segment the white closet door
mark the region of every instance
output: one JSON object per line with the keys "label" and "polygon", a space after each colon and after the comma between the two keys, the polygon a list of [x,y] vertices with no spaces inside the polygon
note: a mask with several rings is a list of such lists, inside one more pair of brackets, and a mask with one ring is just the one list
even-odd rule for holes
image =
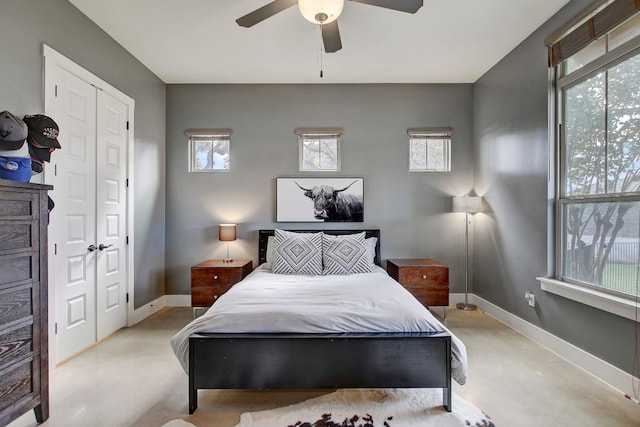
{"label": "white closet door", "polygon": [[127,109],[126,105],[102,90],[98,90],[97,103],[97,133],[96,184],[97,208],[96,239],[98,247],[97,258],[97,339],[100,340],[126,325],[127,321],[126,227],[127,203],[126,181],[127,175]]}
{"label": "white closet door", "polygon": [[134,102],[125,95],[51,49],[45,46],[45,112],[59,124],[61,149],[54,151],[50,163],[45,165],[45,183],[55,186],[50,195],[56,204],[50,216],[49,233],[50,314],[51,368],[69,358],[126,325],[132,304],[127,295],[130,290],[132,275],[129,266],[132,260],[127,234],[132,228],[127,182],[129,149],[132,139],[128,124],[133,117]]}
{"label": "white closet door", "polygon": [[56,90],[52,104],[55,120],[61,130],[59,140],[63,148],[53,153],[57,163],[47,168],[47,183],[55,186],[50,195],[56,204],[50,216],[50,241],[56,245],[56,255],[50,261],[55,285],[57,334],[56,358],[59,363],[96,342],[96,258],[99,252],[94,249],[96,241],[96,175],[95,170],[96,148],[96,88],[63,69],[57,66],[54,71]]}

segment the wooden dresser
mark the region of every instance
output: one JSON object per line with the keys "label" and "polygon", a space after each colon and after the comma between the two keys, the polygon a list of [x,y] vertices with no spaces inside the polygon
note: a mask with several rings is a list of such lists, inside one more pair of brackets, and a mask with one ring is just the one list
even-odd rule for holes
{"label": "wooden dresser", "polygon": [[44,422],[49,416],[48,376],[47,277],[47,225],[48,221],[47,192],[51,186],[10,181],[0,179],[0,425],[6,425],[33,408],[37,422]]}
{"label": "wooden dresser", "polygon": [[235,284],[240,281],[252,271],[252,261],[248,259],[240,259],[227,262],[220,260],[208,260],[191,267],[191,304],[193,308],[200,308],[209,307],[223,294]]}
{"label": "wooden dresser", "polygon": [[408,290],[425,306],[449,306],[449,271],[448,266],[438,261],[430,259],[393,259],[387,261],[387,270],[390,276],[400,283]]}

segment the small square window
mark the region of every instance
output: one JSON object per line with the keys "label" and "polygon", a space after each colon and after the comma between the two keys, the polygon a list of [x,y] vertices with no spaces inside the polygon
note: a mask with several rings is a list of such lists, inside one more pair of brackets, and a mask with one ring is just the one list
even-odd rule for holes
{"label": "small square window", "polygon": [[409,129],[409,170],[423,172],[447,172],[451,170],[450,157],[450,150],[452,129]]}
{"label": "small square window", "polygon": [[226,129],[220,129],[216,130],[188,130],[184,133],[189,137],[189,172],[203,172],[226,171],[230,171],[230,137],[231,131]]}
{"label": "small square window", "polygon": [[299,171],[340,171],[340,137],[343,130],[338,128],[316,129],[298,128],[296,132],[299,142]]}

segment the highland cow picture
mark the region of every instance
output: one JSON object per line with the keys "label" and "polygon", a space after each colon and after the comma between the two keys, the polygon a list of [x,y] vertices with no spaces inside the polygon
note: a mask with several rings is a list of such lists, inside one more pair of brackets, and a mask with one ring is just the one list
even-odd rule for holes
{"label": "highland cow picture", "polygon": [[276,222],[363,222],[363,197],[364,193],[363,178],[276,178]]}

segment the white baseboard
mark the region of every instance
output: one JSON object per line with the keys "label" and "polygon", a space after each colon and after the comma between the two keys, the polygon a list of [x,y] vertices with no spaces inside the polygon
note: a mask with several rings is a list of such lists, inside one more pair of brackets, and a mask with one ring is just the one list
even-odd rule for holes
{"label": "white baseboard", "polygon": [[191,296],[190,294],[188,295],[166,295],[167,301],[167,306],[180,307],[191,307]]}
{"label": "white baseboard", "polygon": [[[493,318],[543,346],[549,350],[627,396],[634,396],[633,385],[640,383],[639,379],[601,359],[550,333],[475,295],[469,293],[469,302],[473,304]],[[451,304],[464,301],[464,294],[450,294]]]}
{"label": "white baseboard", "polygon": [[132,326],[154,314],[163,308],[168,307],[191,307],[191,295],[164,295],[149,303],[134,310],[133,314],[130,316],[129,325],[127,326]]}
{"label": "white baseboard", "polygon": [[167,295],[159,297],[155,300],[144,305],[134,310],[132,314],[129,317],[129,322],[128,326],[132,326],[136,324],[169,305],[167,302]]}

